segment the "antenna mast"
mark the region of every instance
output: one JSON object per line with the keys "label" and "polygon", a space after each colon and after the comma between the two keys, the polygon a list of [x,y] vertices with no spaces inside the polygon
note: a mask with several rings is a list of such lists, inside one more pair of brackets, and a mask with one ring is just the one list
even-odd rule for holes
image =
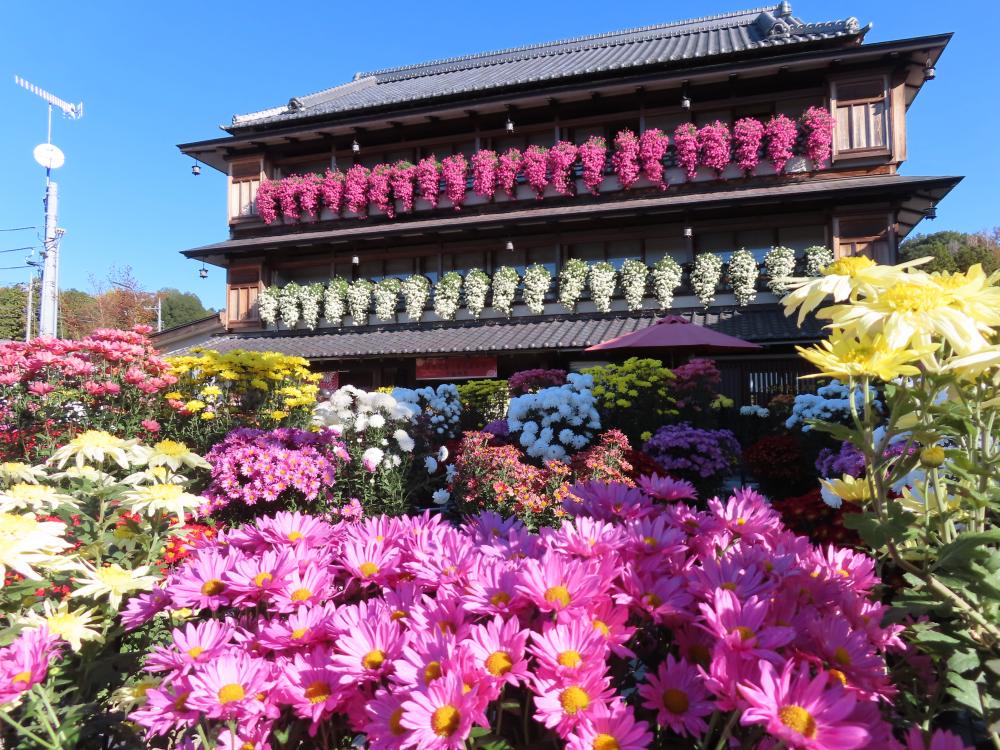
{"label": "antenna mast", "polygon": [[65,232],[57,228],[58,194],[58,184],[51,180],[51,171],[62,166],[65,160],[63,152],[51,143],[53,107],[59,108],[66,117],[76,120],[83,116],[83,103],[71,104],[16,75],[15,83],[45,101],[48,106],[47,142],[34,148],[34,159],[46,169],[45,216],[42,281],[40,292],[40,310],[39,335],[56,336],[58,322],[59,285],[58,280],[59,241]]}

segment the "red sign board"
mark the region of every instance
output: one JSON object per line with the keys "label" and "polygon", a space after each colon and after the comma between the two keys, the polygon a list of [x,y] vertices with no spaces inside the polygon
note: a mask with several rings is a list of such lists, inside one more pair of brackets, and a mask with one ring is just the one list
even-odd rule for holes
{"label": "red sign board", "polygon": [[497,378],[497,358],[493,356],[469,356],[465,357],[448,357],[416,358],[416,380],[451,380],[481,378]]}

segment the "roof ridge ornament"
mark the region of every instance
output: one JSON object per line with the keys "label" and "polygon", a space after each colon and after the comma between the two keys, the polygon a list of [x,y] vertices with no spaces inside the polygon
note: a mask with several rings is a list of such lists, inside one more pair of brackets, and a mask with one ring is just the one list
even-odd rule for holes
{"label": "roof ridge ornament", "polygon": [[787,18],[792,16],[792,8],[790,3],[786,0],[782,0],[777,7],[776,11],[776,15],[780,18]]}

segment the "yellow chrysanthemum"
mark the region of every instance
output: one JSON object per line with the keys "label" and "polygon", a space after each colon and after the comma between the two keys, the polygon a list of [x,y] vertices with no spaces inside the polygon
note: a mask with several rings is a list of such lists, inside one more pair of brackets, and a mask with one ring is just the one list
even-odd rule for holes
{"label": "yellow chrysanthemum", "polygon": [[863,477],[858,479],[846,474],[840,479],[820,479],[821,483],[829,492],[846,501],[858,503],[872,499],[871,489],[867,480]]}
{"label": "yellow chrysanthemum", "polygon": [[814,365],[819,372],[804,377],[834,377],[842,380],[867,377],[890,381],[897,377],[918,375],[920,371],[913,363],[936,350],[937,345],[907,349],[891,349],[882,335],[868,336],[847,335],[842,329],[835,329],[827,340],[820,341],[817,346],[809,348],[795,347],[801,356]]}
{"label": "yellow chrysanthemum", "polygon": [[76,465],[81,467],[90,462],[101,465],[105,460],[110,459],[125,469],[129,468],[130,451],[137,444],[135,440],[127,441],[102,431],[88,430],[73,438],[65,445],[57,449],[48,461],[62,469],[71,459],[75,459]]}
{"label": "yellow chrysanthemum", "polygon": [[211,469],[210,465],[204,459],[193,452],[184,443],[172,440],[164,440],[156,443],[152,446],[136,446],[132,451],[138,463],[143,463],[150,467],[165,466],[174,471],[178,471],[185,466],[192,468]]}
{"label": "yellow chrysanthemum", "polygon": [[183,408],[187,411],[191,413],[196,413],[204,409],[206,406],[205,402],[197,399],[193,399],[186,402]]}

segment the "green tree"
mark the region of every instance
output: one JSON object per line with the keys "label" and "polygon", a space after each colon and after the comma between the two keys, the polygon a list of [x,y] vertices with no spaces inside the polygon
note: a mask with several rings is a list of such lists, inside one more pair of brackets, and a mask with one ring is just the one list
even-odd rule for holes
{"label": "green tree", "polygon": [[94,296],[87,292],[75,289],[70,289],[60,293],[60,336],[64,338],[77,339],[82,338],[101,325],[100,314],[97,301]]}
{"label": "green tree", "polygon": [[930,256],[935,260],[921,267],[928,271],[965,271],[974,264],[980,263],[988,274],[1000,268],[1000,229],[994,229],[992,233],[981,232],[973,234],[954,231],[944,231],[926,235],[916,235],[900,244],[900,258],[904,261]]}
{"label": "green tree", "polygon": [[189,292],[185,293],[173,288],[166,288],[159,291],[162,301],[162,324],[164,330],[170,328],[192,322],[210,315],[214,311],[205,308],[197,295]]}
{"label": "green tree", "polygon": [[15,285],[0,287],[0,340],[23,340],[25,333],[25,313],[27,301],[27,284],[16,284]]}

